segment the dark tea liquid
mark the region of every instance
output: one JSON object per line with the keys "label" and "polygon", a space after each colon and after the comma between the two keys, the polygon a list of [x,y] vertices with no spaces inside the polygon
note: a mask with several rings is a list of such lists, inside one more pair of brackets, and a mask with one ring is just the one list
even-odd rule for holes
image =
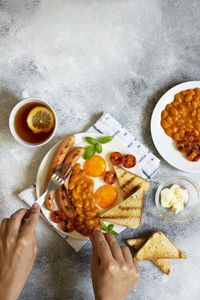
{"label": "dark tea liquid", "polygon": [[36,143],[40,143],[48,139],[52,133],[52,131],[54,130],[54,126],[52,129],[52,130],[46,133],[33,133],[33,131],[28,127],[27,122],[27,117],[30,111],[37,106],[41,106],[46,107],[46,106],[38,102],[32,102],[24,105],[18,110],[15,116],[14,123],[14,127],[19,137],[26,142],[36,144]]}

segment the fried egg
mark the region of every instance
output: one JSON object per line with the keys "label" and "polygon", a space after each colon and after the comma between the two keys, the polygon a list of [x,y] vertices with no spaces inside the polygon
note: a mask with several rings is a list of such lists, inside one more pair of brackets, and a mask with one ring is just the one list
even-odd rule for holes
{"label": "fried egg", "polygon": [[118,198],[118,192],[116,188],[110,185],[103,185],[96,190],[95,195],[95,200],[98,206],[99,206],[102,208],[108,208],[114,205]]}
{"label": "fried egg", "polygon": [[106,170],[106,163],[103,157],[102,157],[98,155],[95,155],[89,159],[86,160],[84,164],[84,170],[85,170],[87,175],[93,177],[98,177],[103,176]]}

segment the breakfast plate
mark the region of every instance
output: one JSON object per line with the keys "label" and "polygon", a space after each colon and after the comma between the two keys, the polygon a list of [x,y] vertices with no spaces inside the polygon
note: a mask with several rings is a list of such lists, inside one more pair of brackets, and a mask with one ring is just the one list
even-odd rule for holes
{"label": "breakfast plate", "polygon": [[[42,161],[39,167],[36,179],[36,194],[38,198],[43,194],[44,190],[44,186],[48,171],[53,157],[57,149],[60,142],[59,142],[51,148],[45,156]],[[120,141],[117,137],[114,137],[112,141],[108,143],[103,145],[103,150],[100,155],[105,159],[107,167],[106,170],[113,170],[113,167],[110,161],[110,154],[115,151],[122,152],[120,153],[125,154],[130,153],[130,150],[124,145]],[[89,238],[82,235],[75,231],[69,233],[65,232],[60,229],[59,224],[55,223],[51,220],[51,212],[43,204],[41,208],[44,215],[52,226],[53,226],[64,235],[72,237],[72,238],[84,240]],[[84,138],[88,136],[96,138],[102,137],[102,134],[93,133],[89,132],[83,133],[75,134],[75,138],[76,142],[72,149],[76,147],[84,147],[89,145]],[[128,169],[129,171],[134,173],[139,176],[144,177],[140,167],[138,163],[133,167]],[[97,178],[93,178],[95,185],[95,190],[101,186],[105,184],[102,176]],[[122,200],[122,196],[121,191],[117,182],[112,185],[117,188],[118,194],[118,199],[115,205]],[[85,160],[81,157],[78,162],[83,166]],[[115,226],[116,231],[120,230],[124,226],[116,225]],[[56,209],[59,209],[57,205]],[[101,208],[100,211],[104,211]]]}
{"label": "breakfast plate", "polygon": [[196,162],[192,162],[188,160],[184,155],[177,150],[176,144],[173,139],[168,136],[163,129],[160,124],[161,120],[161,112],[165,109],[166,105],[171,103],[174,99],[174,95],[184,90],[198,88],[200,88],[200,81],[189,81],[191,82],[186,82],[175,86],[165,93],[160,99],[156,105],[152,114],[151,123],[151,133],[154,144],[160,154],[169,164],[178,169],[187,172],[200,173],[200,161]]}

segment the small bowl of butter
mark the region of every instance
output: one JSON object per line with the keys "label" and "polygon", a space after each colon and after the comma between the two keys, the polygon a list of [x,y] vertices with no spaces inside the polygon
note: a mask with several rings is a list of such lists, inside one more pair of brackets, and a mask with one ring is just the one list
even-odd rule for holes
{"label": "small bowl of butter", "polygon": [[175,177],[172,177],[168,179],[161,183],[156,192],[155,199],[157,207],[161,215],[170,221],[177,222],[186,222],[190,220],[200,213],[200,190],[199,186],[195,181],[190,178],[183,176],[179,176]]}

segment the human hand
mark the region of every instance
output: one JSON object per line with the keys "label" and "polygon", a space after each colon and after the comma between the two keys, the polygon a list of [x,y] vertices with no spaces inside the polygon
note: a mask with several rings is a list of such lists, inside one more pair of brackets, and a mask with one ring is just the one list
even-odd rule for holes
{"label": "human hand", "polygon": [[140,276],[139,266],[135,259],[132,256],[130,251],[128,247],[120,247],[115,237],[111,234],[107,233],[103,234],[102,231],[95,227],[93,234],[90,238],[92,242],[93,248],[92,261],[91,266],[92,280],[95,297],[96,300],[108,300],[112,299],[119,300],[123,300],[128,293],[138,281]]}
{"label": "human hand", "polygon": [[21,209],[16,212],[9,218],[3,219],[0,226],[0,291],[1,299],[8,300],[16,300],[18,297],[30,273],[36,256],[37,251],[37,247],[35,234],[35,230],[40,212],[40,208],[38,204],[34,204],[30,210]]}

